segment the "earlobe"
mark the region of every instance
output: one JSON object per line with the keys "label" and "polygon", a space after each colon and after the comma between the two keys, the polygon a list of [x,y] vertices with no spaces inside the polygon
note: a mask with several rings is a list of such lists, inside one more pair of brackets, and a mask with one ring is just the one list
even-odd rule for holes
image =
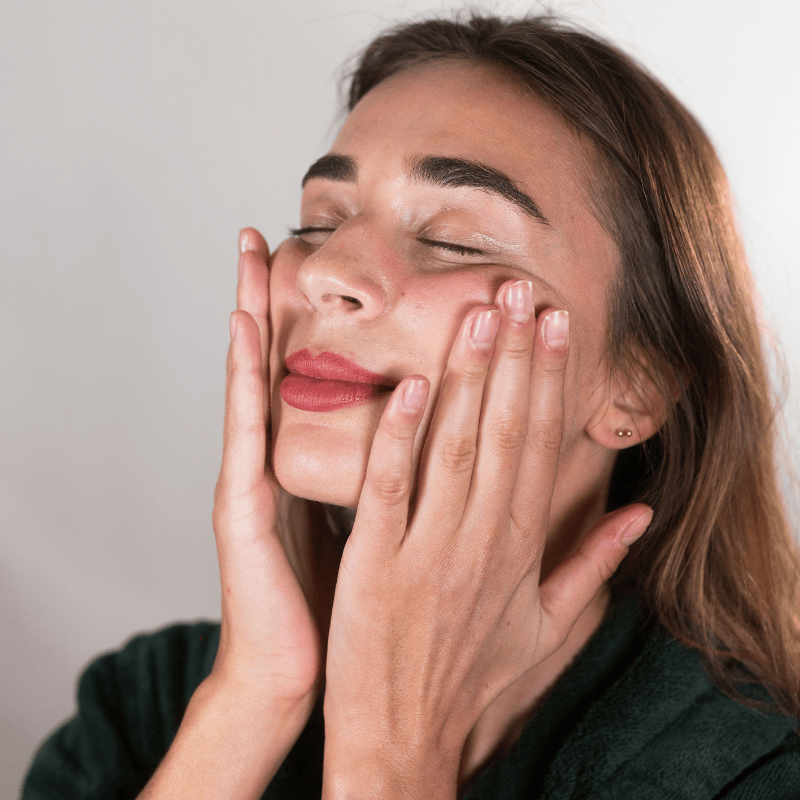
{"label": "earlobe", "polygon": [[608,449],[621,450],[642,443],[654,435],[664,423],[668,411],[667,404],[662,395],[642,370],[638,370],[634,379],[618,373],[609,376],[605,384],[606,396],[586,428],[586,432],[595,442]]}

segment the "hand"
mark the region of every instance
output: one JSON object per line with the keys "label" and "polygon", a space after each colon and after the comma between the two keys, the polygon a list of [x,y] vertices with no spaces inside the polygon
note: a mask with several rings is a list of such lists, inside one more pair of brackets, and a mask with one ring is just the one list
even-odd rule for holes
{"label": "hand", "polygon": [[231,343],[228,357],[223,459],[215,494],[213,520],[219,559],[222,594],[222,612],[220,645],[211,679],[238,687],[259,697],[286,704],[302,703],[310,713],[317,686],[321,660],[319,635],[307,602],[283,545],[288,539],[286,515],[280,507],[281,490],[268,464],[269,375],[268,270],[269,253],[266,242],[255,229],[245,229],[240,236],[239,282],[237,293],[237,311],[231,315]]}
{"label": "hand", "polygon": [[318,630],[282,542],[289,541],[281,491],[267,463],[269,326],[268,321],[268,249],[265,240],[252,228],[241,233],[237,309],[231,317],[232,339],[228,357],[223,459],[215,494],[213,519],[219,559],[222,596],[221,637],[213,670],[194,692],[172,745],[140,796],[140,800],[177,797],[208,798],[259,798],[305,726],[315,701],[321,659]]}
{"label": "hand", "polygon": [[589,531],[577,552],[559,565],[540,586],[540,571],[562,438],[564,381],[568,352],[567,313],[548,308],[534,320],[530,282],[505,283],[498,293],[497,308],[480,307],[469,313],[453,345],[423,453],[416,499],[411,511],[413,448],[429,391],[426,379],[416,376],[400,382],[386,408],[374,439],[354,527],[340,565],[328,643],[325,704],[326,738],[324,796],[455,797],[459,760],[466,737],[484,710],[505,688],[558,650],[576,621],[623,559],[629,545],[646,527],[652,512],[639,504],[607,516]]}

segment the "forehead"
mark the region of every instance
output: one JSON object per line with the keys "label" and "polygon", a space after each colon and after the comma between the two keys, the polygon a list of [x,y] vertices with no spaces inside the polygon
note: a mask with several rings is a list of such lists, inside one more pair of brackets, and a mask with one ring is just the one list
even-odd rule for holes
{"label": "forehead", "polygon": [[554,211],[587,203],[588,173],[592,170],[590,149],[562,119],[515,79],[494,67],[452,60],[448,60],[406,69],[380,83],[361,100],[345,122],[332,149],[341,152],[357,149],[379,155],[388,165],[404,157],[431,154],[465,156],[505,172],[522,188],[534,192]]}
{"label": "forehead", "polygon": [[571,257],[574,265],[566,282],[608,279],[616,272],[617,249],[597,218],[589,189],[599,183],[594,180],[595,156],[592,147],[554,111],[515,78],[496,68],[476,63],[448,60],[406,69],[378,84],[358,103],[343,125],[332,151],[352,156],[359,165],[359,178],[401,179],[414,159],[428,155],[467,158],[503,172],[538,204],[555,231],[548,245]]}

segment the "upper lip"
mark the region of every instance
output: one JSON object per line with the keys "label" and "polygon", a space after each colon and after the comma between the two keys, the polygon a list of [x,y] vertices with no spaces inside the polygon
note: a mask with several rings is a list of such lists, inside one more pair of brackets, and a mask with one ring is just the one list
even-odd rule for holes
{"label": "upper lip", "polygon": [[334,380],[392,387],[398,383],[389,377],[364,368],[344,357],[335,353],[323,352],[315,356],[307,349],[302,349],[292,354],[286,358],[286,368],[292,373],[323,380]]}

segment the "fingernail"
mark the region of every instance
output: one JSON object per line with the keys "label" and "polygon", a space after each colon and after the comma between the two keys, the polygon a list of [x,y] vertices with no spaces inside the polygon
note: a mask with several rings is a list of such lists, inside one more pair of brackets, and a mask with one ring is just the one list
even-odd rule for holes
{"label": "fingernail", "polygon": [[231,339],[234,339],[236,334],[238,323],[237,319],[236,314],[232,312],[230,316],[230,331]]}
{"label": "fingernail", "polygon": [[532,285],[531,281],[520,280],[516,282],[508,287],[504,293],[503,300],[510,319],[519,323],[526,323],[530,318],[533,311]]}
{"label": "fingernail", "polygon": [[567,311],[560,310],[549,313],[546,317],[543,324],[543,337],[547,346],[552,349],[561,349],[567,345],[569,337],[569,316]]}
{"label": "fingernail", "polygon": [[494,309],[481,312],[475,315],[473,319],[470,331],[470,339],[473,345],[480,349],[486,349],[490,348],[496,336],[499,325],[499,311]]}
{"label": "fingernail", "polygon": [[619,539],[620,544],[627,547],[637,540],[645,531],[652,521],[654,510],[649,510],[631,522],[621,533]]}
{"label": "fingernail", "polygon": [[241,255],[250,248],[246,229],[242,229],[239,234],[239,249]]}
{"label": "fingernail", "polygon": [[403,410],[407,413],[412,414],[418,413],[421,409],[424,403],[426,394],[426,381],[417,379],[409,381],[404,388],[403,392],[402,401]]}

